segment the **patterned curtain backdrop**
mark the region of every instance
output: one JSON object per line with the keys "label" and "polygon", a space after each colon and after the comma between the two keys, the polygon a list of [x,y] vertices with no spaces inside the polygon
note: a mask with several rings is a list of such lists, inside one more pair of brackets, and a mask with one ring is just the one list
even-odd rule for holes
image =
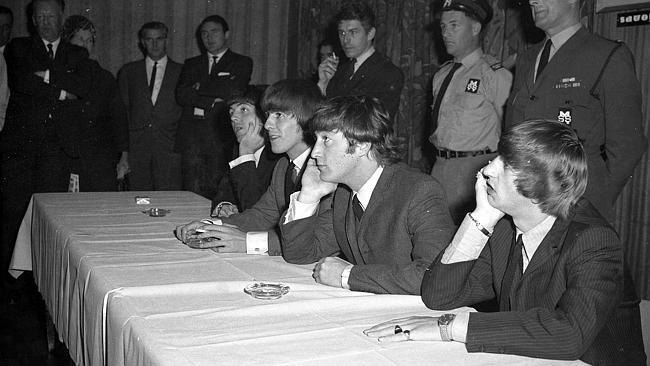
{"label": "patterned curtain backdrop", "polygon": [[[431,164],[430,154],[427,154],[427,141],[430,127],[431,81],[433,75],[448,57],[441,42],[435,16],[443,1],[417,0],[368,0],[369,5],[375,10],[377,30],[375,45],[378,51],[388,56],[392,62],[400,67],[405,76],[405,86],[402,92],[399,114],[396,118],[396,128],[400,136],[404,137],[408,143],[408,163],[429,172]],[[298,0],[298,42],[300,51],[297,55],[297,71],[295,77],[310,77],[317,71],[317,44],[325,38],[337,40],[333,19],[342,1],[338,0]],[[517,50],[507,46],[507,40],[503,37],[507,26],[505,9],[500,0],[490,0],[496,12],[493,20],[486,30],[485,50],[500,59],[508,57]]]}
{"label": "patterned curtain backdrop", "polygon": [[[79,14],[88,17],[95,25],[97,29],[95,56],[102,66],[115,73],[123,64],[141,58],[142,54],[138,47],[137,32],[142,24],[155,20],[164,22],[170,30],[168,37],[168,55],[176,61],[182,62],[187,58],[200,54],[195,34],[198,25],[202,19],[209,15],[218,14],[226,19],[230,27],[230,45],[233,51],[253,57],[254,66],[251,84],[269,84],[286,77],[289,12],[290,2],[281,0],[121,0],[67,0],[66,4],[65,15]],[[27,6],[31,0],[0,0],[0,4],[9,7],[14,13],[13,37],[28,35]]]}

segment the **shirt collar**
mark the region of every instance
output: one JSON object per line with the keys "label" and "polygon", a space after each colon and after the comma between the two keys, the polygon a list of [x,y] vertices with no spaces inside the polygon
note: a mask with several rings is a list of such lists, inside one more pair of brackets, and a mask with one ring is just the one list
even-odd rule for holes
{"label": "shirt collar", "polygon": [[468,67],[472,65],[478,61],[483,55],[483,50],[479,47],[467,55],[462,59],[460,61],[464,66]]}
{"label": "shirt collar", "polygon": [[212,58],[216,56],[219,61],[223,56],[228,50],[228,48],[227,48],[221,52],[217,54],[213,54],[209,52],[207,52],[208,57],[211,61],[212,59]]}
{"label": "shirt collar", "polygon": [[552,42],[551,53],[552,55],[557,50],[564,44],[582,27],[581,23],[578,23],[565,29],[551,37],[550,38]]}
{"label": "shirt collar", "polygon": [[298,172],[301,170],[309,156],[311,152],[311,148],[307,148],[306,150],[293,160],[290,159],[291,162],[293,162]]}
{"label": "shirt collar", "polygon": [[50,42],[44,39],[41,39],[47,51],[47,46],[48,44],[52,44],[53,52],[55,56],[59,45],[61,41],[61,40],[60,36],[58,39],[52,42]]}
{"label": "shirt collar", "polygon": [[356,59],[356,61],[354,65],[354,70],[356,71],[368,58],[374,54],[375,50],[374,46],[372,46],[369,48]]}
{"label": "shirt collar", "polygon": [[545,237],[551,229],[557,218],[554,216],[550,215],[537,225],[526,232],[523,232],[517,228],[516,231],[517,236],[522,233],[522,238],[524,246],[530,260],[531,260],[535,252]]}
{"label": "shirt collar", "polygon": [[157,61],[152,60],[148,55],[145,59],[147,67],[153,67],[154,63],[157,62],[159,67],[163,67],[163,69],[166,65],[168,60],[167,54]]}
{"label": "shirt collar", "polygon": [[361,205],[364,210],[367,208],[373,192],[384,169],[381,165],[375,171],[359,190],[357,193],[353,191],[359,201]]}
{"label": "shirt collar", "polygon": [[257,167],[261,158],[261,156],[265,147],[265,145],[262,145],[259,149],[254,152],[254,158],[256,167]]}

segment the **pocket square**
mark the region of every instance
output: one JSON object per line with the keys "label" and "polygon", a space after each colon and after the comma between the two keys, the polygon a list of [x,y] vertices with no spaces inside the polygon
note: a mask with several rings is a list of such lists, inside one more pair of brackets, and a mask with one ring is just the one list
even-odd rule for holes
{"label": "pocket square", "polygon": [[219,72],[217,76],[221,77],[222,76],[230,76],[230,72]]}

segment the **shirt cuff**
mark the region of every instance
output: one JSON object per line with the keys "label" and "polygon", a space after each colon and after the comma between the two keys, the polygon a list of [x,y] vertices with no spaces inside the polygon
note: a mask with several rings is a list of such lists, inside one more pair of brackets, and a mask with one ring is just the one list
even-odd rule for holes
{"label": "shirt cuff", "polygon": [[60,101],[65,100],[67,96],[67,92],[65,90],[61,90],[60,92],[59,99]]}
{"label": "shirt cuff", "polygon": [[255,159],[254,154],[245,154],[229,162],[230,169],[232,169],[237,166],[241,164],[249,161],[253,161],[254,163]]}
{"label": "shirt cuff", "polygon": [[293,221],[305,218],[315,215],[318,209],[319,202],[313,203],[303,203],[298,200],[298,196],[300,192],[295,192],[290,195],[290,201],[285,220],[284,225]]}
{"label": "shirt cuff", "polygon": [[214,218],[212,219],[204,219],[199,222],[201,222],[205,224],[214,225],[223,225],[222,219]]}
{"label": "shirt cuff", "polygon": [[464,343],[466,342],[470,312],[461,312],[457,313],[451,325],[451,336],[453,341]]}
{"label": "shirt cuff", "polygon": [[472,220],[466,215],[449,246],[445,250],[445,252],[441,260],[441,263],[448,264],[466,261],[475,260],[478,258],[489,238],[479,230]]}
{"label": "shirt cuff", "polygon": [[350,289],[350,287],[348,283],[351,270],[354,265],[351,264],[346,267],[345,268],[341,274],[341,287],[345,289]]}
{"label": "shirt cuff", "polygon": [[246,232],[246,240],[247,254],[262,255],[268,255],[268,232],[251,232]]}

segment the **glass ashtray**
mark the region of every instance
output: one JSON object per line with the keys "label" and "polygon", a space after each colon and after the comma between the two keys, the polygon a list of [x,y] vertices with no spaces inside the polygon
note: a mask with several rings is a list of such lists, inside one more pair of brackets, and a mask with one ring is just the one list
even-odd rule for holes
{"label": "glass ashtray", "polygon": [[146,209],[148,210],[143,210],[142,213],[147,214],[152,217],[163,217],[172,211],[167,209],[152,207],[154,208]]}
{"label": "glass ashtray", "polygon": [[282,284],[266,283],[256,283],[248,285],[244,288],[244,292],[250,295],[254,298],[259,299],[269,300],[278,299],[289,292],[290,287]]}

